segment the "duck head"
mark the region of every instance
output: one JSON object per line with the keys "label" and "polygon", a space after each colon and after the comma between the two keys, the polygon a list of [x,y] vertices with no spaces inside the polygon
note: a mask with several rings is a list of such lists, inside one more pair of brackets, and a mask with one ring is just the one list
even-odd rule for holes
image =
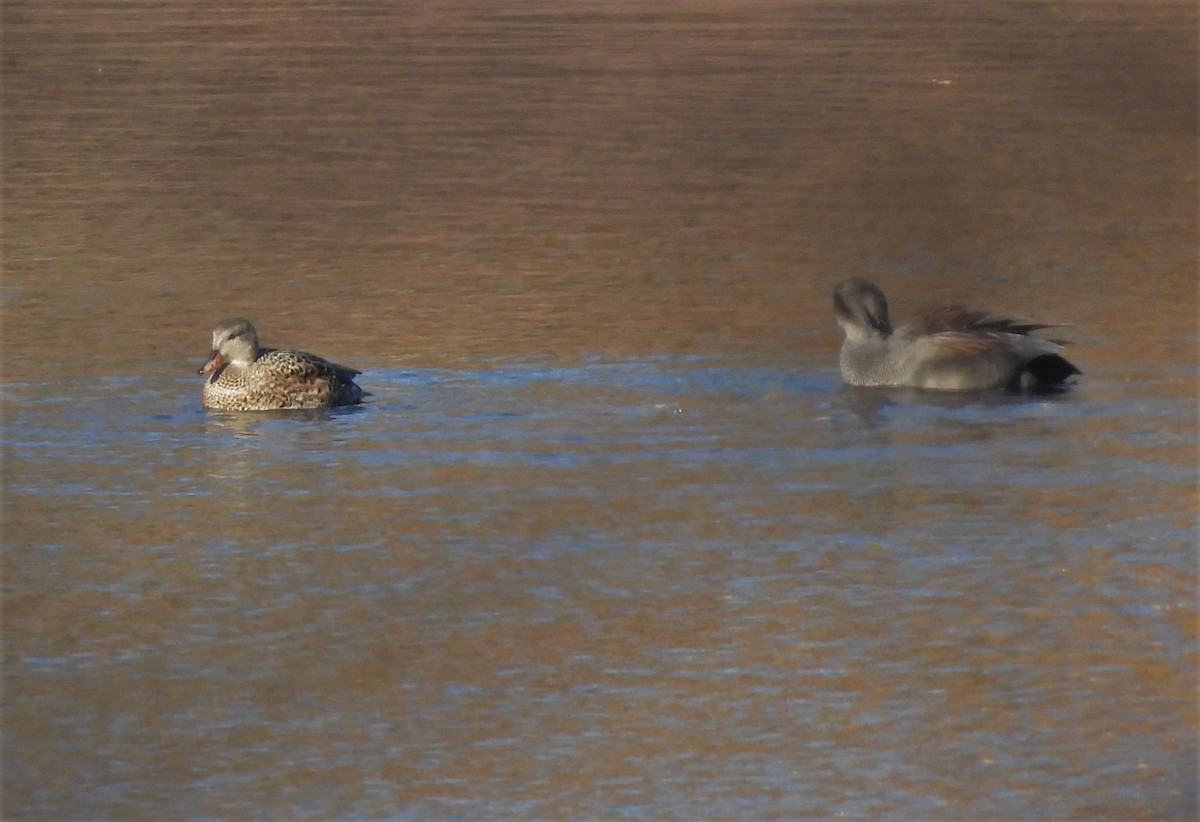
{"label": "duck head", "polygon": [[886,337],[891,335],[893,330],[889,319],[887,301],[882,291],[870,281],[860,278],[851,278],[841,282],[835,287],[834,302],[837,321],[844,331],[849,340],[863,340],[873,337]]}
{"label": "duck head", "polygon": [[225,365],[247,366],[257,358],[259,347],[257,334],[252,324],[244,318],[231,318],[218,322],[213,331],[212,351],[210,358],[197,373],[207,374]]}

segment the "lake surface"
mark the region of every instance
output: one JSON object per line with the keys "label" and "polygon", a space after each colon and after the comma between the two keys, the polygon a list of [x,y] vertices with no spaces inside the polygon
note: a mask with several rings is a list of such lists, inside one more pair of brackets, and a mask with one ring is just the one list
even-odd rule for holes
{"label": "lake surface", "polygon": [[[1197,812],[1196,8],[1190,3],[775,2],[522,4],[516,12],[488,3],[5,3],[4,7],[3,554],[4,819],[1054,818],[1193,819]],[[1061,395],[962,397],[849,389],[839,382],[831,287],[850,274],[874,278],[891,297],[894,318],[950,300],[1062,323],[1083,378]],[[199,376],[215,319],[249,315],[268,345],[301,347],[364,370],[365,405],[325,412],[237,414],[202,411]]]}

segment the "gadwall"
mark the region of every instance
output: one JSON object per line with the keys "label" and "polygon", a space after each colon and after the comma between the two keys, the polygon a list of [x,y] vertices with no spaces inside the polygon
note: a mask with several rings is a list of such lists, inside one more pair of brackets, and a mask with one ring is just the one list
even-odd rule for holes
{"label": "gadwall", "polygon": [[260,348],[257,333],[250,321],[240,318],[221,320],[213,330],[213,349],[210,359],[197,373],[210,375],[203,388],[203,406],[208,409],[246,411],[313,408],[357,404],[366,393],[353,381],[360,371],[330,362],[312,354],[293,350]]}
{"label": "gadwall", "polygon": [[914,322],[893,330],[889,319],[886,298],[878,287],[865,279],[851,278],[838,284],[833,295],[837,321],[847,335],[840,352],[840,366],[843,380],[850,385],[906,387],[961,391],[1005,388],[1013,390],[1061,385],[1066,379],[1081,372],[1061,355],[1062,344],[1030,336],[1030,332],[1054,326],[1025,323],[987,312],[952,306],[924,312]]}

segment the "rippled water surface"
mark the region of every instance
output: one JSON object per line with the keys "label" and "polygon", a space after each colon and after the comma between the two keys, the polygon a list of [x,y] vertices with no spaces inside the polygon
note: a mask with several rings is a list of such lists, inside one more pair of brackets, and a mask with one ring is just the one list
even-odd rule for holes
{"label": "rippled water surface", "polygon": [[[4,316],[3,815],[5,819],[664,818],[1192,818],[1196,817],[1196,452],[1195,9],[1191,3],[766,2],[527,4],[514,13],[490,3],[107,4],[7,2],[4,6]],[[1062,323],[1083,378],[1061,395],[961,397],[848,389],[839,381],[831,286],[851,273],[879,281],[897,317],[951,299]],[[322,412],[239,414],[202,411],[199,376],[215,318],[248,314],[268,345],[299,346],[364,370],[365,405]]]}

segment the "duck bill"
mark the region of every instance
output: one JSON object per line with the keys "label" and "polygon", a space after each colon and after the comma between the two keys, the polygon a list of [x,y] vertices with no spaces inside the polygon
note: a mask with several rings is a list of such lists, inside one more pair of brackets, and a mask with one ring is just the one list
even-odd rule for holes
{"label": "duck bill", "polygon": [[214,350],[206,364],[197,373],[201,375],[207,374],[223,365],[225,362],[224,358],[219,351]]}

